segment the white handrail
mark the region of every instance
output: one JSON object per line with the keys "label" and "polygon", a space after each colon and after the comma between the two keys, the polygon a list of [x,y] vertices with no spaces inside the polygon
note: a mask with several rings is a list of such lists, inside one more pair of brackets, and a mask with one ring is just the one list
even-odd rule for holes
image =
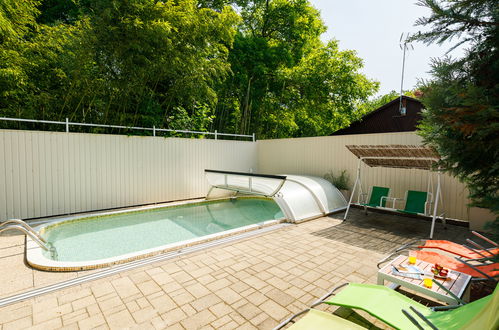
{"label": "white handrail", "polygon": [[2,222],[0,222],[0,227],[2,227],[9,224],[17,224],[23,227],[28,231],[34,234],[40,240],[45,243],[47,243],[45,239],[38,234],[34,229],[25,222],[19,219],[9,219],[9,220]]}
{"label": "white handrail", "polygon": [[49,245],[40,235],[29,226],[27,224],[23,225],[17,224],[13,224],[15,222],[11,221],[12,225],[11,223],[10,225],[6,223],[10,221],[6,221],[0,224],[0,233],[12,229],[18,230],[28,236],[37,244],[43,249],[52,253],[56,253],[55,252],[54,248]]}
{"label": "white handrail", "polygon": [[55,248],[42,237],[31,227],[23,221],[19,219],[11,219],[0,223],[0,233],[5,231],[14,229],[22,232],[29,237],[42,248],[47,251],[51,253],[52,257],[56,257],[57,255]]}
{"label": "white handrail", "polygon": [[139,130],[152,131],[154,136],[156,136],[156,132],[164,132],[185,133],[189,134],[212,135],[218,140],[218,136],[226,136],[247,138],[251,138],[254,143],[255,141],[255,134],[250,135],[240,134],[225,133],[213,132],[193,131],[187,130],[177,130],[173,129],[157,128],[154,126],[150,128],[148,127],[123,126],[117,125],[98,124],[86,123],[70,122],[68,117],[65,122],[58,121],[42,120],[28,119],[16,118],[4,117],[0,117],[0,120],[7,121],[22,122],[37,123],[52,124],[61,125],[65,125],[66,129],[66,132],[69,132],[69,126],[79,126],[92,127],[111,128],[126,129]]}

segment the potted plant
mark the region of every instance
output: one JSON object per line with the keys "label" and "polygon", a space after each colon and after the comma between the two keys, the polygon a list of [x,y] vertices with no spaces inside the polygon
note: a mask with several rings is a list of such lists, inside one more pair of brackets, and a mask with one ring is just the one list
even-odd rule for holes
{"label": "potted plant", "polygon": [[344,196],[347,201],[349,200],[350,196],[349,188],[350,184],[350,177],[347,171],[348,170],[343,170],[338,174],[340,175],[335,175],[333,171],[332,170],[330,171],[324,175],[324,178],[329,181],[338,189],[339,189]]}

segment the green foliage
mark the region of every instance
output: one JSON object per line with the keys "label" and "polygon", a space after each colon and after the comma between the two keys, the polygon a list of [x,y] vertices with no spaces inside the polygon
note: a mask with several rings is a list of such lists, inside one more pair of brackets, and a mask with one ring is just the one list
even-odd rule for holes
{"label": "green foliage", "polygon": [[70,24],[75,22],[82,17],[84,9],[82,5],[88,2],[88,0],[41,0],[39,8],[40,8],[40,15],[38,15],[37,20],[38,23],[49,24],[49,25],[63,23]]}
{"label": "green foliage", "polygon": [[357,105],[367,100],[378,88],[378,83],[369,80],[359,72],[362,67],[362,62],[353,51],[340,51],[336,40],[323,45],[319,36],[326,30],[318,11],[305,0],[275,0],[273,1],[247,1],[242,7],[241,14],[243,20],[229,56],[233,74],[221,88],[220,99],[216,111],[215,128],[246,134],[255,132],[259,138],[271,138],[326,135],[339,128],[348,124],[357,117]]}
{"label": "green foliage", "polygon": [[[317,10],[306,0],[188,0],[166,1],[144,0],[0,0],[0,115],[39,119],[79,121],[129,126],[172,127],[176,129],[213,130],[238,133],[256,133],[259,138],[326,135],[360,116],[358,106],[376,91],[378,84],[359,73],[363,63],[353,51],[340,51],[336,41],[323,44],[319,37],[326,29]],[[12,127],[8,124],[0,123],[0,127]]]}
{"label": "green foliage", "polygon": [[350,188],[350,177],[347,171],[348,170],[343,170],[338,174],[340,175],[335,175],[333,171],[330,171],[324,175],[324,178],[332,183],[337,189],[342,190],[349,190]]}
{"label": "green foliage", "polygon": [[[38,25],[39,32],[25,39],[23,43],[15,42],[3,44],[0,50],[0,82],[1,90],[0,107],[2,114],[19,117],[62,120],[66,116],[72,121],[144,126],[176,126],[176,119],[183,123],[194,122],[200,125],[196,130],[203,130],[212,121],[206,106],[213,106],[217,100],[215,86],[223,81],[230,69],[227,59],[229,48],[233,41],[238,17],[232,9],[226,8],[219,12],[208,9],[198,9],[194,0],[160,2],[149,0],[106,1],[90,0],[91,13],[72,24]],[[198,120],[200,107],[207,120]],[[185,116],[193,116],[186,121]]]}
{"label": "green foliage", "polygon": [[37,8],[38,1],[32,1],[24,0],[20,1],[6,0],[0,0],[0,45],[10,41],[17,40],[23,37],[31,29],[35,27],[35,17],[39,12]]}
{"label": "green foliage", "polygon": [[[499,68],[499,54],[497,46],[499,42],[499,11],[496,1],[427,1],[420,2],[432,9],[433,13],[429,18],[420,19],[418,24],[431,26],[433,30],[417,35],[416,39],[429,43],[440,42],[456,37],[464,36],[458,43],[468,42],[469,47],[464,58],[456,60],[447,57],[433,62],[432,69],[433,79],[422,84],[423,95],[422,100],[428,110],[423,113],[423,123],[420,130],[426,144],[434,146],[443,157],[440,166],[467,184],[473,205],[490,209],[499,215],[499,137],[499,85],[497,72]],[[494,226],[498,230],[498,219]]]}

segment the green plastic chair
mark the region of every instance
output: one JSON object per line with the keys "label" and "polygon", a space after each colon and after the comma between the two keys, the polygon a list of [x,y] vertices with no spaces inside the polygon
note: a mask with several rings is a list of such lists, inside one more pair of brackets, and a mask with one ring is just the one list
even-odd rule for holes
{"label": "green plastic chair", "polygon": [[382,201],[382,197],[388,197],[390,190],[390,188],[374,186],[372,186],[372,188],[370,198],[368,203],[361,203],[360,205],[367,207],[367,206],[372,207],[380,207],[380,206],[384,207],[386,205],[386,201],[384,198]]}
{"label": "green plastic chair", "polygon": [[[335,329],[358,330],[365,330],[365,328],[360,326],[356,324],[333,314],[314,309],[310,309],[305,316],[288,328],[286,329],[295,330],[325,329]],[[275,328],[274,330],[280,329],[290,322],[292,322],[292,319],[291,318],[281,325]],[[297,316],[296,314],[293,318]]]}
{"label": "green plastic chair", "polygon": [[426,214],[426,204],[428,199],[429,193],[427,192],[409,190],[407,193],[405,208],[402,210],[397,210],[400,212],[412,214]]}
{"label": "green plastic chair", "polygon": [[[323,302],[328,304],[363,310],[391,326],[398,329],[420,329],[404,314],[403,310],[408,312],[416,310],[430,321],[435,326],[439,329],[460,329],[464,328],[487,329],[496,329],[499,324],[499,313],[497,313],[499,306],[499,285],[496,289],[493,294],[468,304],[446,311],[435,311],[387,287],[378,285],[362,284],[348,284],[346,287],[332,297]],[[418,322],[422,328],[430,328],[421,318]],[[411,313],[414,319],[418,318],[417,314]]]}

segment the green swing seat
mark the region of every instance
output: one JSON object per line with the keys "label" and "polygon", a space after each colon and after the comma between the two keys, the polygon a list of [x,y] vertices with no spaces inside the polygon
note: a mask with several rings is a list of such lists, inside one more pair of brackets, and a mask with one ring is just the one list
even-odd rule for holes
{"label": "green swing seat", "polygon": [[429,195],[429,193],[427,192],[408,190],[406,199],[405,208],[402,210],[396,210],[403,213],[414,214],[426,214],[426,206]]}
{"label": "green swing seat", "polygon": [[371,194],[370,197],[369,202],[365,203],[360,203],[360,205],[367,207],[385,207],[386,203],[386,199],[382,198],[384,197],[388,197],[390,190],[390,188],[374,186],[372,186]]}

